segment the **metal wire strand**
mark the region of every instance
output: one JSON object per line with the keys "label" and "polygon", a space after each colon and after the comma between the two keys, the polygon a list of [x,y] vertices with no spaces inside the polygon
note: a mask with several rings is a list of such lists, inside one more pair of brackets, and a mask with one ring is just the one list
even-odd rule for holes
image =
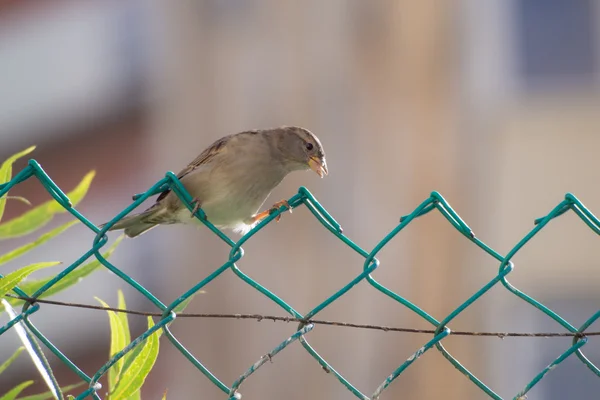
{"label": "metal wire strand", "polygon": [[[431,329],[421,329],[396,327],[368,324],[364,324],[317,319],[305,319],[286,316],[280,316],[257,314],[235,314],[213,313],[184,313],[176,313],[177,318],[233,319],[240,320],[253,320],[260,322],[264,320],[276,322],[283,322],[288,323],[293,322],[305,324],[324,325],[341,327],[384,331],[385,332],[413,333],[414,334],[435,334],[437,330]],[[476,336],[504,338],[509,337],[547,338],[560,337],[575,337],[582,338],[588,336],[600,336],[600,332],[587,332],[583,333],[573,332],[487,332],[465,331],[451,331],[450,335],[459,336]],[[117,312],[131,315],[142,316],[162,317],[164,313],[134,310],[99,306],[88,304],[66,302],[32,298],[7,294],[6,296],[12,298],[22,300],[33,304],[38,303],[65,307]]]}

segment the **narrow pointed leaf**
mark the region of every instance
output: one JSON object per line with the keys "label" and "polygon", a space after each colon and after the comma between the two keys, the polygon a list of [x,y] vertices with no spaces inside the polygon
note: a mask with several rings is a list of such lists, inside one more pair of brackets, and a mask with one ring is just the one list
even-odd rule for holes
{"label": "narrow pointed leaf", "polygon": [[6,183],[11,179],[12,171],[12,166],[14,162],[35,150],[35,145],[28,148],[11,156],[3,162],[0,168],[0,184]]}
{"label": "narrow pointed leaf", "polygon": [[[66,212],[66,209],[58,202],[52,199],[37,206],[21,215],[10,220],[0,225],[0,240],[11,238],[20,237],[30,233],[44,226],[53,219],[55,214]],[[77,187],[67,194],[74,207],[77,204],[84,198],[95,175],[95,170],[87,173]]]}
{"label": "narrow pointed leaf", "polygon": [[[125,313],[116,313],[119,318],[120,318],[124,333],[125,337],[124,338],[126,344],[129,344],[131,340],[127,314]],[[122,291],[118,289],[118,303],[117,308],[122,309],[127,309],[126,304],[124,296]]]}
{"label": "narrow pointed leaf", "polygon": [[0,396],[0,400],[15,400],[20,393],[28,387],[32,385],[35,381],[31,380],[22,383],[12,389],[5,394],[1,397]]}
{"label": "narrow pointed leaf", "polygon": [[[71,202],[74,207],[85,197],[94,178],[96,173],[94,169],[85,175],[77,186],[71,191],[67,195]],[[49,201],[49,209],[51,212],[60,213],[66,212],[65,208],[59,203],[54,200]]]}
{"label": "narrow pointed leaf", "polygon": [[[126,337],[120,317],[113,311],[107,310],[110,326],[111,333],[110,350],[109,356],[112,357],[130,343],[125,341]],[[124,360],[121,358],[108,370],[109,393],[113,391],[117,384],[123,365]],[[94,298],[104,307],[109,307],[109,305],[100,299],[96,297]]]}
{"label": "narrow pointed leaf", "polygon": [[12,272],[0,279],[0,298],[4,296],[30,274],[38,270],[46,268],[60,264],[60,262],[42,262],[33,264]]}
{"label": "narrow pointed leaf", "polygon": [[[125,335],[125,340],[128,345],[131,340],[129,327],[127,313],[116,313],[121,320],[123,326],[123,330]],[[124,296],[122,291],[118,289],[118,308],[122,309],[126,309],[126,304]],[[141,400],[141,391],[138,391],[129,396],[128,400]],[[125,365],[127,361],[127,355],[122,358],[123,362],[123,367],[121,368],[120,375],[122,375],[124,371]],[[131,355],[131,352],[127,353]],[[114,385],[112,388],[115,389]],[[142,347],[141,345],[137,347]]]}
{"label": "narrow pointed leaf", "polygon": [[0,366],[0,374],[5,371],[12,362],[16,360],[22,351],[26,349],[23,347],[19,347],[8,360],[7,360],[1,365]]}
{"label": "narrow pointed leaf", "polygon": [[[39,298],[47,298],[72,286],[102,266],[99,260],[93,260],[77,268],[40,295]],[[35,280],[28,280],[20,284],[19,287],[28,294],[33,294],[55,277],[49,277]],[[121,235],[109,248],[106,252],[102,254],[104,258],[108,258],[112,255],[116,248],[123,238]],[[23,303],[21,299],[7,298],[10,304],[14,306]]]}
{"label": "narrow pointed leaf", "polygon": [[[143,346],[138,346],[131,350],[125,357],[125,362],[123,367],[122,372],[123,373],[128,370],[131,365],[136,358],[143,349]],[[195,296],[195,295],[200,293],[204,293],[204,291],[199,291],[194,294],[182,302],[172,310],[176,313],[182,313],[190,303]],[[160,338],[164,330],[159,330],[157,334]]]}
{"label": "narrow pointed leaf", "polygon": [[[116,389],[111,397],[112,400],[129,399],[132,395],[140,390],[147,376],[152,369],[157,358],[159,350],[159,342],[160,330],[146,338],[143,348],[135,358],[127,370],[123,371]],[[154,326],[152,318],[148,316],[148,330]]]}
{"label": "narrow pointed leaf", "polygon": [[[12,166],[15,161],[24,156],[32,152],[35,148],[35,146],[32,146],[8,158],[0,167],[0,184],[6,183],[11,179],[12,175]],[[0,200],[0,221],[4,213],[5,208],[6,204],[7,196],[3,196]]]}
{"label": "narrow pointed leaf", "polygon": [[[122,371],[123,374],[127,369],[128,370],[132,363],[139,354],[143,349],[143,346],[138,346],[125,355],[125,362]],[[200,293],[204,293],[204,291],[199,291],[194,294],[182,302],[172,310],[176,313],[182,313],[190,303],[195,296],[195,295]],[[159,329],[158,334],[159,338],[164,331]]]}
{"label": "narrow pointed leaf", "polygon": [[26,244],[11,251],[7,253],[0,255],[0,265],[13,260],[19,257],[53,238],[57,236],[75,224],[79,223],[79,220],[73,220],[54,229],[44,234],[39,237],[34,241]]}

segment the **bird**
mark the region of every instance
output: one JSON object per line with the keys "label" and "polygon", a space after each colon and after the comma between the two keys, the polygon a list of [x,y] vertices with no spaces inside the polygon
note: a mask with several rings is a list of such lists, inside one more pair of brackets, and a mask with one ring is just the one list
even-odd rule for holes
{"label": "bird", "polygon": [[219,229],[229,229],[242,235],[248,232],[275,209],[285,205],[291,212],[291,208],[286,200],[277,201],[270,209],[259,212],[272,190],[277,187],[288,174],[295,171],[312,170],[322,178],[329,173],[324,150],[319,139],[310,130],[296,126],[283,126],[274,128],[250,130],[225,136],[215,141],[176,175],[193,199],[193,208],[192,214],[173,191],[168,189],[159,194],[154,204],[143,212],[123,218],[110,227],[109,231],[124,230],[125,235],[131,238],[136,237],[159,225],[201,223],[194,215],[201,207],[204,212],[206,219]]}

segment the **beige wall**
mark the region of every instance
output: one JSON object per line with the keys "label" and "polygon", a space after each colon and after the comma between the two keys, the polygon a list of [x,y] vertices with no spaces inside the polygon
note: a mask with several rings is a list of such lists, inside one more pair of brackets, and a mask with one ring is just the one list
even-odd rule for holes
{"label": "beige wall", "polygon": [[[218,136],[251,127],[298,123],[316,132],[326,147],[331,173],[321,182],[309,174],[290,175],[269,201],[291,196],[299,185],[306,185],[344,226],[346,234],[369,250],[395,226],[400,215],[410,212],[436,188],[460,205],[461,197],[454,183],[458,163],[452,102],[448,95],[447,70],[437,67],[446,62],[447,33],[451,28],[446,10],[432,5],[362,6],[338,2],[312,4],[254,3],[245,10],[210,21],[210,7],[169,6],[171,60],[165,85],[167,96],[156,110],[154,147],[162,156],[156,170],[177,169]],[[363,262],[310,218],[307,210],[300,209],[259,234],[248,245],[239,267],[304,313],[358,275]],[[381,253],[382,265],[374,277],[440,318],[457,305],[462,297],[453,287],[456,268],[445,261],[462,257],[452,249],[457,236],[440,217],[432,216],[419,221]],[[429,339],[425,336],[396,335],[317,327],[307,338],[335,367],[368,396],[400,364]],[[294,331],[293,326],[245,322],[183,321],[175,329],[182,341],[218,376],[230,385],[245,369]],[[245,383],[240,392],[246,397],[302,399],[319,393],[318,398],[348,398],[349,394],[333,377],[327,376],[299,345],[294,345]],[[227,249],[205,230],[169,229],[154,233],[165,237],[164,264],[171,265],[168,292],[177,293],[197,282],[226,260]],[[474,391],[466,379],[450,369],[440,355],[431,352],[407,371],[385,394],[390,398],[461,398]],[[409,312],[363,283],[320,314],[325,318],[407,326],[429,327]],[[196,311],[284,313],[228,272],[212,283],[191,307]],[[218,391],[179,355],[170,353],[162,368],[170,375],[169,388],[174,398],[184,398],[193,392],[217,399]],[[472,354],[462,350],[461,359],[473,365]],[[370,25],[361,7],[380,22]]]}

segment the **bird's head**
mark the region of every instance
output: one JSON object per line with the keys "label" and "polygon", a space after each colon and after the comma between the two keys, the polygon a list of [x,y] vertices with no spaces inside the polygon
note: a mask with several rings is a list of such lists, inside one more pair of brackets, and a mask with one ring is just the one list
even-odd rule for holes
{"label": "bird's head", "polygon": [[315,172],[322,178],[328,174],[328,170],[324,150],[318,138],[311,132],[305,128],[297,127],[282,127],[277,129],[272,132],[278,136],[277,146],[285,160],[293,170],[302,170],[311,169]]}

